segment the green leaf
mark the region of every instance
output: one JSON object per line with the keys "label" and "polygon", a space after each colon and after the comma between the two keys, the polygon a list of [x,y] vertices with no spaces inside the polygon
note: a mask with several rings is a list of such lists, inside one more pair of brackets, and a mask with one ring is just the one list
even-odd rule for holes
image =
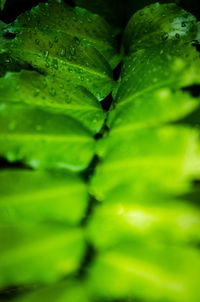
{"label": "green leaf", "polygon": [[[113,86],[112,71],[109,62],[113,67],[117,65],[120,59],[113,45],[115,41],[113,32],[113,38],[111,37],[112,29],[103,19],[84,10],[79,8],[72,9],[65,4],[54,1],[50,1],[50,3],[41,3],[36,7],[18,17],[18,19],[4,30],[1,53],[7,52],[11,58],[27,63],[36,69],[43,73],[52,75],[61,80],[65,79],[69,83],[74,83],[85,87],[97,97],[101,100],[109,94]],[[9,33],[14,35],[13,39],[8,39]]]}
{"label": "green leaf", "polygon": [[184,248],[186,249],[168,246],[137,244],[132,241],[125,244],[121,244],[100,254],[90,271],[92,285],[101,296],[105,297],[118,299],[128,297],[139,299],[146,301],[162,301],[189,302],[187,301],[195,302],[199,301],[200,296],[199,289],[199,275],[200,265],[199,252],[194,249]]}
{"label": "green leaf", "polygon": [[[119,27],[123,27],[127,22],[130,18],[134,12],[142,8],[146,5],[157,2],[155,1],[157,0],[139,0],[141,1],[126,0],[126,2],[123,1],[125,0],[97,0],[93,1],[89,0],[75,0],[75,3],[80,6],[90,10],[102,16],[110,23],[114,25],[118,28]],[[159,3],[174,2],[179,2],[179,0],[160,0]]]}
{"label": "green leaf", "polygon": [[98,199],[103,200],[118,187],[124,188],[121,193],[124,201],[127,196],[134,196],[134,190],[148,192],[150,189],[150,194],[170,193],[181,194],[188,191],[190,187],[191,180],[200,175],[200,158],[199,131],[185,127],[171,126],[167,127],[128,130],[123,132],[123,139],[118,133],[114,131],[105,139],[99,143],[99,154],[102,158],[102,162],[98,167],[92,181],[92,192],[96,195]]}
{"label": "green leaf", "polygon": [[45,76],[33,71],[21,70],[23,71],[14,73],[8,72],[5,76],[0,78],[0,102],[6,102],[23,103],[40,107],[51,112],[59,112],[71,116],[79,121],[90,130],[95,133],[99,132],[104,122],[105,117],[101,105],[93,95],[83,87],[78,87],[67,83],[66,80],[59,80],[50,76]]}
{"label": "green leaf", "polygon": [[121,0],[106,0],[108,1],[100,0],[91,1],[89,0],[75,0],[76,4],[87,9],[104,17],[109,23],[113,24],[117,27],[118,27],[122,26],[125,20],[125,11],[128,6],[127,2],[126,4]]}
{"label": "green leaf", "polygon": [[15,161],[21,161],[34,168],[51,169],[68,169],[78,171],[85,169],[91,160],[94,154],[94,141],[90,132],[79,123],[73,119],[65,115],[48,113],[41,110],[32,108],[29,106],[24,106],[13,104],[8,104],[2,103],[0,113],[0,156],[3,156],[12,162]]}
{"label": "green leaf", "polygon": [[199,104],[199,100],[183,90],[186,87],[200,84],[200,77],[199,73],[200,65],[200,61],[199,54],[191,43],[196,37],[199,30],[199,25],[196,21],[195,17],[173,4],[163,5],[158,4],[149,6],[138,12],[132,17],[125,31],[124,39],[125,47],[129,54],[125,57],[117,92],[116,90],[114,95],[116,108],[109,113],[108,125],[112,128],[116,128],[116,131],[122,131],[128,128],[140,128],[158,125],[164,122],[174,121],[187,115],[195,109]]}
{"label": "green leaf", "polygon": [[42,221],[54,221],[66,223],[71,225],[78,224],[85,215],[88,199],[88,195],[86,187],[82,180],[75,175],[68,173],[43,172],[39,171],[23,170],[2,170],[0,173],[0,181],[1,185],[0,190],[0,217],[1,221],[10,222],[15,222],[19,224],[22,222],[30,222],[35,223]]}
{"label": "green leaf", "polygon": [[56,281],[63,276],[75,272],[79,267],[81,259],[85,250],[85,245],[83,238],[82,231],[79,229],[69,229],[65,227],[52,225],[39,225],[37,226],[25,225],[0,224],[0,237],[2,243],[0,249],[0,284],[1,286],[17,284],[26,284],[36,282],[47,283]]}
{"label": "green leaf", "polygon": [[195,17],[191,14],[182,9],[178,6],[174,4],[161,4],[157,3],[145,7],[145,8],[135,13],[129,22],[126,28],[124,35],[124,42],[126,49],[129,53],[138,49],[149,47],[152,49],[158,45],[163,41],[175,41],[180,40],[185,42],[189,42],[195,39],[197,35],[198,31],[198,24]]}
{"label": "green leaf", "polygon": [[97,208],[93,216],[91,217],[87,231],[89,239],[95,246],[99,250],[114,246],[117,243],[131,240],[135,242],[139,241],[155,243],[160,242],[167,245],[175,244],[180,245],[184,248],[184,244],[193,243],[199,244],[200,236],[200,211],[197,205],[190,204],[185,200],[156,196],[152,196],[150,191],[146,192],[146,196],[143,192],[134,191],[134,198],[132,193],[128,200],[128,196],[124,197],[125,194],[122,194],[122,188],[116,190],[105,202],[102,206]]}
{"label": "green leaf", "polygon": [[199,73],[200,65],[200,60],[199,55],[193,46],[187,45],[177,42],[171,43],[162,43],[158,46],[142,49],[135,52],[125,58],[125,62],[121,74],[121,80],[115,99],[115,103],[116,107],[109,114],[108,124],[114,131],[119,132],[129,128],[133,129],[153,126],[172,121],[182,118],[194,110],[199,104],[199,99],[194,97],[188,92],[184,90],[185,87],[200,84],[200,77]]}
{"label": "green leaf", "polygon": [[4,7],[7,0],[0,0],[0,7],[2,11]]}
{"label": "green leaf", "polygon": [[51,285],[42,288],[25,295],[24,296],[17,299],[14,299],[15,302],[42,302],[46,300],[53,302],[84,302],[93,301],[94,296],[92,298],[91,294],[88,289],[88,284],[87,286],[86,282],[74,280],[70,280],[62,282],[61,282]]}

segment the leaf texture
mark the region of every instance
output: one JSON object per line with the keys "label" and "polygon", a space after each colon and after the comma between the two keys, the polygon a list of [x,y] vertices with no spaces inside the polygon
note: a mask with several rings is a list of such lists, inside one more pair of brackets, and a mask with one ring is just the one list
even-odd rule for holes
{"label": "leaf texture", "polygon": [[132,18],[125,30],[124,43],[126,54],[118,83],[113,93],[115,103],[108,115],[107,123],[109,130],[98,144],[97,149],[100,161],[91,182],[91,191],[102,204],[97,207],[87,229],[87,234],[90,241],[94,243],[99,255],[90,270],[90,280],[99,295],[106,298],[119,299],[129,298],[144,301],[189,301],[198,302],[200,295],[198,287],[200,261],[198,251],[200,215],[198,202],[194,205],[184,194],[193,191],[192,181],[200,176],[200,155],[199,130],[184,124],[184,118],[199,107],[199,99],[189,92],[189,87],[200,83],[199,73],[200,59],[192,41],[198,36],[199,25],[194,17],[173,4],[161,5],[157,3],[137,12]]}
{"label": "leaf texture", "polygon": [[[119,60],[119,56],[112,45],[114,42],[114,35],[111,42],[107,38],[111,36],[112,29],[101,18],[79,8],[72,9],[63,3],[59,3],[51,0],[49,3],[44,3],[21,15],[15,22],[4,29],[1,53],[8,53],[10,57],[16,60],[24,62],[43,73],[48,74],[59,79],[66,79],[71,83],[75,83],[86,88],[100,100],[107,96],[113,87],[112,72],[110,65],[114,66],[118,64]],[[7,39],[12,35],[13,39]]]}
{"label": "leaf texture", "polygon": [[8,103],[17,103],[33,105],[47,111],[65,114],[74,118],[81,122],[86,127],[94,133],[99,132],[104,122],[105,115],[100,104],[96,98],[87,90],[84,87],[71,85],[65,80],[59,80],[50,76],[45,76],[33,71],[23,70],[19,72],[8,72],[5,76],[0,78],[0,101]]}
{"label": "leaf texture", "polygon": [[94,154],[94,141],[90,132],[75,120],[67,116],[59,114],[53,114],[29,107],[20,105],[2,103],[0,113],[0,156],[4,156],[9,162],[18,161],[23,162],[34,168],[47,169],[67,169],[75,171],[80,171],[86,168],[90,162]]}

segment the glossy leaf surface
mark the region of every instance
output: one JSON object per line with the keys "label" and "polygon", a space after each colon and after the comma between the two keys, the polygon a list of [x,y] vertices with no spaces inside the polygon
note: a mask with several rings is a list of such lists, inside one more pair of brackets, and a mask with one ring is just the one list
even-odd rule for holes
{"label": "glossy leaf surface", "polygon": [[[108,34],[110,38],[112,32],[109,26],[103,20],[96,16],[94,16],[82,9],[73,9],[62,3],[51,1],[48,4],[43,3],[23,14],[12,24],[5,29],[3,35],[1,53],[8,53],[11,58],[24,62],[43,73],[55,76],[59,79],[65,79],[69,83],[74,83],[85,87],[97,97],[101,99],[107,96],[113,87],[112,70],[106,58],[107,52],[111,60],[115,59],[117,63],[111,64],[116,65],[119,60],[118,55],[116,60],[112,46],[108,41]],[[105,40],[102,44],[102,35]],[[61,19],[66,21],[61,23]],[[97,18],[96,22],[92,21]],[[79,23],[76,22],[80,18]],[[94,42],[94,34],[96,38]],[[12,39],[9,38],[12,34]]]}
{"label": "glossy leaf surface", "polygon": [[75,86],[71,84],[70,85],[64,80],[59,80],[50,76],[45,76],[33,71],[21,70],[23,71],[14,73],[8,72],[5,76],[0,78],[0,101],[2,102],[27,104],[36,106],[52,112],[62,113],[73,117],[79,121],[90,130],[95,133],[101,130],[105,117],[101,105],[93,95],[83,87]]}

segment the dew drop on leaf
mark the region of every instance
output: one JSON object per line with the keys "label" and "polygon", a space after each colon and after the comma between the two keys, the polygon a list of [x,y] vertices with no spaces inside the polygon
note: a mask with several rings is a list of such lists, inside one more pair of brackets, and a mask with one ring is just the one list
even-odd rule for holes
{"label": "dew drop on leaf", "polygon": [[39,89],[35,88],[33,91],[33,95],[34,97],[38,96],[39,92]]}
{"label": "dew drop on leaf", "polygon": [[74,46],[72,44],[70,47],[70,52],[72,56],[75,55],[75,51],[76,51]]}
{"label": "dew drop on leaf", "polygon": [[169,36],[169,34],[167,33],[163,33],[162,35],[162,39],[165,40],[167,40]]}
{"label": "dew drop on leaf", "polygon": [[49,51],[47,50],[44,51],[44,55],[47,59],[49,55]]}
{"label": "dew drop on leaf", "polygon": [[80,45],[80,41],[79,38],[75,37],[75,39],[74,39],[76,44],[79,45]]}
{"label": "dew drop on leaf", "polygon": [[70,104],[71,102],[71,98],[70,100],[69,96],[66,96],[65,100],[67,104]]}
{"label": "dew drop on leaf", "polygon": [[89,15],[87,18],[87,21],[90,23],[94,22],[93,21]]}
{"label": "dew drop on leaf", "polygon": [[49,42],[49,47],[52,48],[53,47],[53,43],[50,41]]}
{"label": "dew drop on leaf", "polygon": [[186,22],[182,22],[181,25],[182,27],[186,27]]}
{"label": "dew drop on leaf", "polygon": [[56,94],[56,90],[54,88],[50,88],[49,90],[49,94],[54,97]]}
{"label": "dew drop on leaf", "polygon": [[64,57],[66,54],[66,49],[67,48],[63,47],[60,52],[61,57]]}
{"label": "dew drop on leaf", "polygon": [[52,67],[55,69],[58,69],[58,63],[57,59],[53,59],[52,63]]}

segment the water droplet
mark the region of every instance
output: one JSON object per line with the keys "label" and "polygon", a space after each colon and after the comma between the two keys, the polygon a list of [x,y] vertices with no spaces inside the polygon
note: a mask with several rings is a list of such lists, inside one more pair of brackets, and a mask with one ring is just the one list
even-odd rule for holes
{"label": "water droplet", "polygon": [[56,90],[55,89],[51,87],[49,90],[49,94],[54,97],[56,94]]}
{"label": "water droplet", "polygon": [[40,161],[36,159],[33,159],[29,161],[29,165],[33,167],[34,168],[38,168],[40,165]]}
{"label": "water droplet", "polygon": [[66,96],[65,100],[67,104],[70,104],[71,102],[71,98],[70,100],[69,96]]}
{"label": "water droplet", "polygon": [[6,155],[6,158],[9,159],[7,160],[11,162],[15,161],[16,157],[14,153],[10,152],[9,151]]}
{"label": "water droplet", "polygon": [[47,59],[49,55],[49,51],[47,50],[44,51],[44,55]]}
{"label": "water droplet", "polygon": [[165,33],[162,34],[162,38],[163,40],[167,40],[169,36],[169,34],[165,32]]}
{"label": "water droplet", "polygon": [[40,40],[36,39],[35,42],[36,45],[39,45],[40,44]]}
{"label": "water droplet", "polygon": [[186,25],[187,27],[186,22],[182,22],[181,25],[182,27],[186,27]]}
{"label": "water droplet", "polygon": [[47,68],[51,67],[50,66],[49,62],[47,61],[46,60],[45,67]]}
{"label": "water droplet", "polygon": [[42,82],[43,87],[45,88],[47,85],[45,77]]}
{"label": "water droplet", "polygon": [[74,39],[76,44],[79,45],[80,45],[80,41],[79,38],[75,37]]}
{"label": "water droplet", "polygon": [[39,89],[35,88],[33,91],[33,95],[34,97],[38,96],[39,92]]}
{"label": "water droplet", "polygon": [[75,55],[75,51],[76,51],[75,47],[72,45],[70,45],[70,52],[72,56]]}
{"label": "water droplet", "polygon": [[177,39],[180,39],[180,34],[176,33],[175,36]]}
{"label": "water droplet", "polygon": [[90,24],[91,23],[93,22],[92,18],[89,16],[88,15],[87,20]]}
{"label": "water droplet", "polygon": [[64,46],[62,49],[61,47],[60,56],[63,57],[66,55],[66,48]]}
{"label": "water droplet", "polygon": [[36,45],[39,45],[40,43],[39,39],[36,39],[35,41]]}
{"label": "water droplet", "polygon": [[58,63],[57,59],[53,59],[52,62],[52,67],[57,70],[58,68]]}

